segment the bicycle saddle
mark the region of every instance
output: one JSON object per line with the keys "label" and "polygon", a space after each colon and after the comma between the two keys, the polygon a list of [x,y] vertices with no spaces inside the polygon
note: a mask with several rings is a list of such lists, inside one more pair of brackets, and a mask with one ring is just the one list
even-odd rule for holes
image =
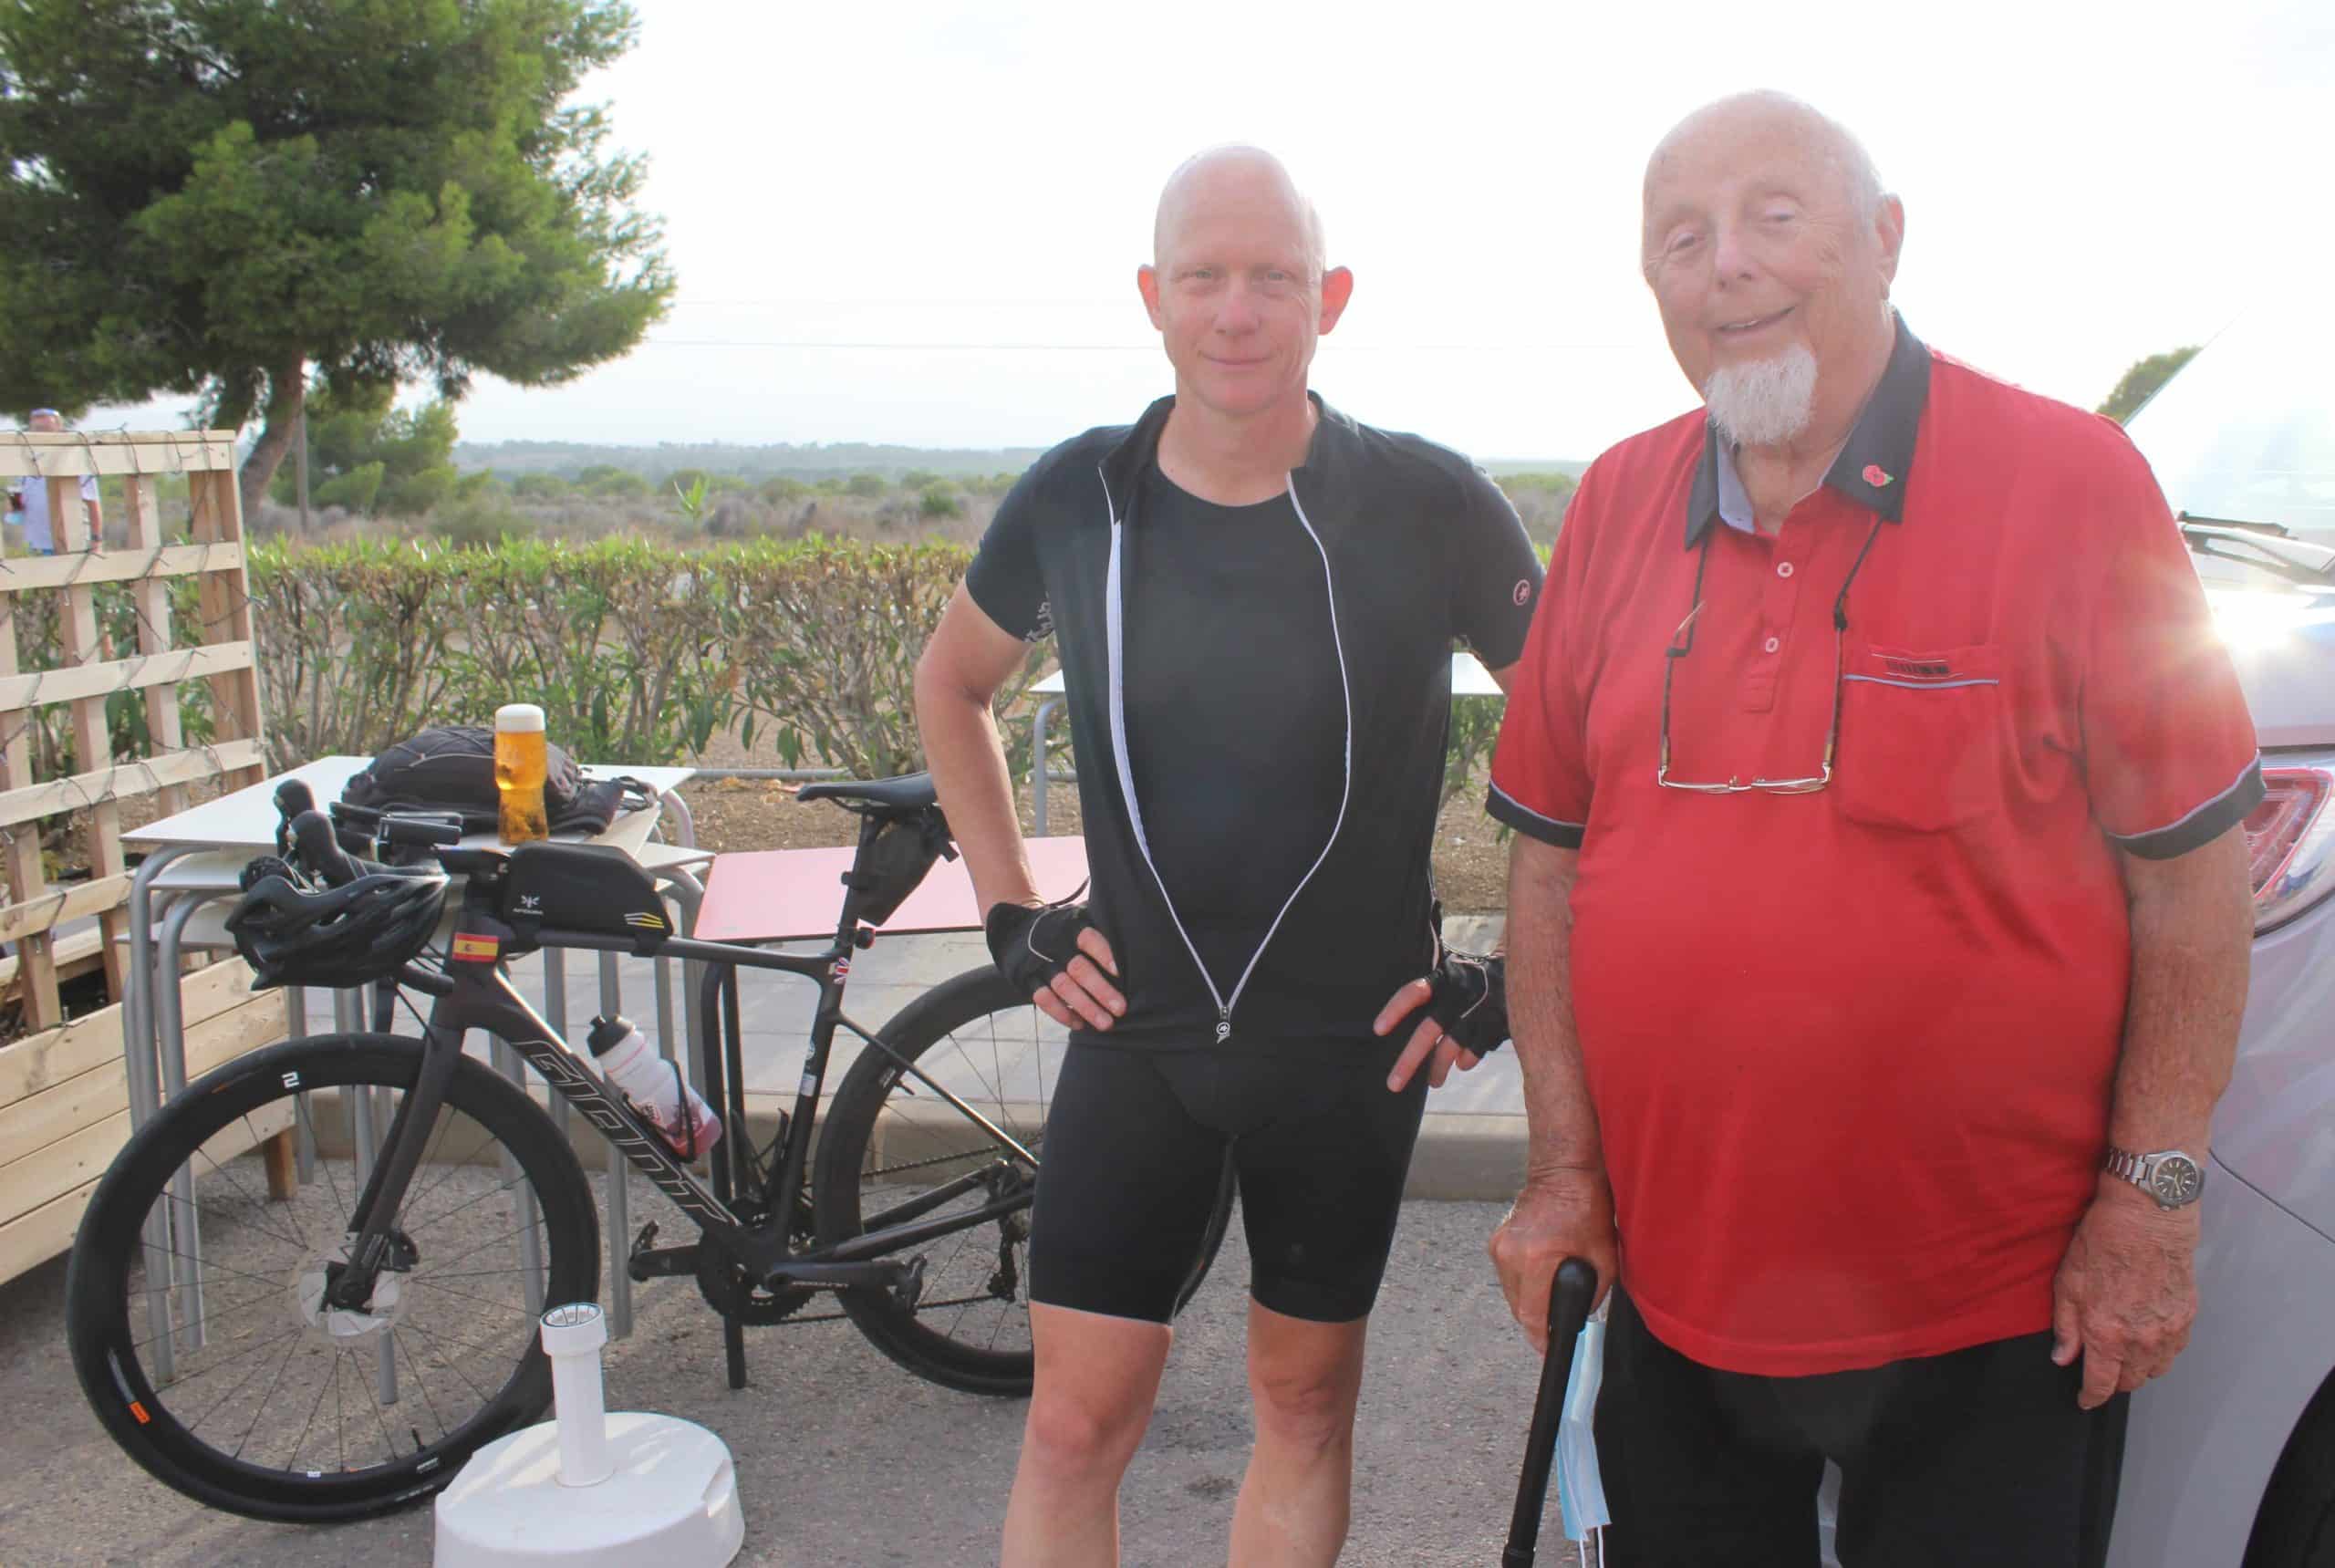
{"label": "bicycle saddle", "polygon": [[872,809],[888,813],[909,813],[936,805],[937,797],[929,771],[892,778],[860,781],[844,780],[806,784],[797,791],[797,800],[807,803],[830,798],[854,809]]}

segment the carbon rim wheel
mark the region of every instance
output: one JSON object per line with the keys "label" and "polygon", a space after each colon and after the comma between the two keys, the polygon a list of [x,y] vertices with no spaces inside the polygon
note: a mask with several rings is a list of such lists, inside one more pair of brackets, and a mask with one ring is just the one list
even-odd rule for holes
{"label": "carbon rim wheel", "polygon": [[[595,1297],[598,1240],[589,1189],[574,1155],[545,1115],[508,1082],[472,1060],[460,1063],[396,1221],[389,1261],[362,1308],[329,1306],[325,1283],[347,1260],[349,1213],[362,1187],[357,1155],[379,1148],[421,1063],[418,1042],[382,1035],[333,1035],[289,1043],[240,1060],[192,1085],[121,1150],[85,1215],[67,1272],[71,1349],[85,1393],[115,1439],[157,1478],[207,1504],[262,1518],[311,1521],[358,1517],[402,1504],[442,1486],[477,1448],[535,1418],[548,1400],[549,1378],[535,1328],[542,1306]],[[275,1194],[264,1140],[306,1124],[317,1145],[312,1178],[303,1184],[281,1163]]]}

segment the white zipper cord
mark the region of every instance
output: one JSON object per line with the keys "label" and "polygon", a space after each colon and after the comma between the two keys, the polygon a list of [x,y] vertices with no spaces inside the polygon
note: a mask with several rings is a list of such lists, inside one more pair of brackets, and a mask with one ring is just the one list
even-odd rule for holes
{"label": "white zipper cord", "polygon": [[1344,708],[1342,796],[1337,815],[1323,850],[1287,898],[1228,997],[1219,992],[1173,904],[1149,848],[1135,787],[1126,734],[1124,691],[1124,639],[1121,554],[1123,527],[1106,478],[1098,466],[1110,519],[1111,543],[1106,576],[1106,644],[1109,670],[1109,711],[1114,756],[1134,836],[1174,925],[1219,1012],[1216,1037],[1220,1043],[1230,1035],[1230,1014],[1280,925],[1334,847],[1350,802],[1353,770],[1353,709],[1351,687],[1338,620],[1334,585],[1327,551],[1299,501],[1292,474],[1284,484],[1300,522],[1321,555]]}

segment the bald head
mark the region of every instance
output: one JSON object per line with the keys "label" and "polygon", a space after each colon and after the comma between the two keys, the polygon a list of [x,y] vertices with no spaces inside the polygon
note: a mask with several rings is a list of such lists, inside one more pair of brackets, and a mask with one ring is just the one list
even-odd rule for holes
{"label": "bald head", "polygon": [[1845,129],[1806,104],[1778,92],[1752,92],[1718,100],[1683,119],[1656,147],[1645,169],[1642,263],[1681,368],[1702,394],[1712,423],[1745,448],[1789,449],[1801,439],[1838,441],[1887,362],[1897,332],[1889,298],[1904,234],[1903,203],[1884,192],[1869,155]]}
{"label": "bald head", "polygon": [[1707,145],[1782,139],[1826,163],[1837,178],[1848,208],[1863,222],[1874,218],[1885,193],[1873,162],[1860,141],[1846,128],[1803,101],[1775,90],[1753,90],[1720,99],[1689,114],[1665,136],[1649,159],[1645,180],[1645,200],[1651,209],[1656,188],[1668,168],[1692,151]]}
{"label": "bald head", "polygon": [[1251,146],[1230,145],[1207,150],[1186,160],[1170,176],[1161,192],[1155,219],[1154,265],[1165,265],[1168,254],[1197,211],[1239,210],[1268,223],[1279,221],[1295,225],[1316,279],[1327,266],[1323,224],[1311,201],[1300,192],[1285,167],[1270,153]]}

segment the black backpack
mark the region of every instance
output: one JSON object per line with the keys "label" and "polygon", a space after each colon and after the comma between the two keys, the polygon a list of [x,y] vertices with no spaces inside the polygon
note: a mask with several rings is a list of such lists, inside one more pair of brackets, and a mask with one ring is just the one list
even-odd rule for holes
{"label": "black backpack", "polygon": [[[385,750],[344,785],[341,801],[373,811],[460,816],[466,833],[492,832],[499,826],[499,794],[493,775],[493,731],[482,725],[434,726]],[[636,778],[589,781],[562,747],[548,743],[545,805],[550,832],[597,834],[607,829],[619,812],[654,805],[657,794]]]}

